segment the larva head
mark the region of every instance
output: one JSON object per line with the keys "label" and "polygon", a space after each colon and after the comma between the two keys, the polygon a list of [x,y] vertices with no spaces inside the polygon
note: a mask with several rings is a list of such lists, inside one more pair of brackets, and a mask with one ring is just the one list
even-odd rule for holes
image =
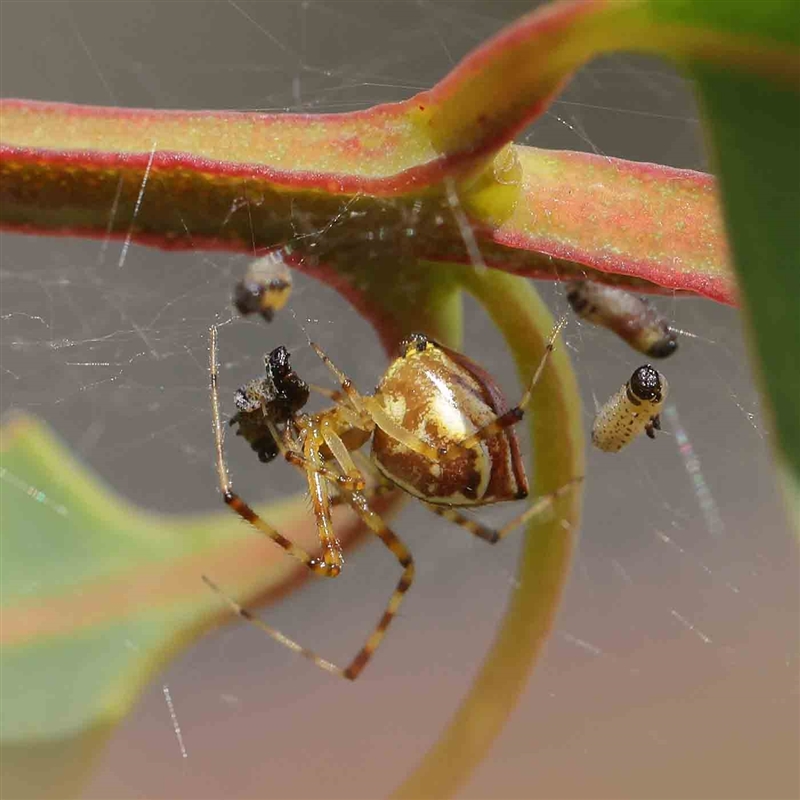
{"label": "larva head", "polygon": [[628,385],[631,392],[639,401],[653,403],[661,403],[666,396],[667,384],[665,378],[649,364],[636,368],[630,379]]}
{"label": "larva head", "polygon": [[[412,334],[401,342],[399,356],[388,368],[376,391],[376,397],[392,421],[422,441],[440,450],[451,448],[506,410],[506,404],[493,378],[479,366],[461,354],[440,345],[421,334]],[[404,445],[379,427],[373,437],[372,456],[381,473],[411,494],[432,503],[467,505],[481,505],[526,497],[528,486],[514,429],[507,428],[453,457],[434,461]]]}

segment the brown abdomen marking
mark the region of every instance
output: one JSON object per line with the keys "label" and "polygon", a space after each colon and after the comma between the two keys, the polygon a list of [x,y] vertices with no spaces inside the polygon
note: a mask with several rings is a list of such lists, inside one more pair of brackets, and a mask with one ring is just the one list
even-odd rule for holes
{"label": "brown abdomen marking", "polygon": [[[496,384],[486,372],[462,355],[432,344],[421,352],[413,351],[392,363],[376,393],[388,414],[398,423],[424,441],[440,449],[453,445],[492,420],[506,409],[506,404]],[[374,433],[372,453],[375,463],[384,475],[413,495],[432,503],[459,505],[481,505],[519,498],[527,493],[527,482],[515,433],[509,428],[451,459],[434,462],[402,445],[379,429]]]}

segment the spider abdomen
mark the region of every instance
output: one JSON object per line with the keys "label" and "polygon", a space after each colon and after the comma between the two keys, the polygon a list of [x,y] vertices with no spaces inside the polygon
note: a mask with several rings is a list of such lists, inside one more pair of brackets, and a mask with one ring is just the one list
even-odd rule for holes
{"label": "spider abdomen", "polygon": [[451,505],[482,505],[525,497],[529,488],[520,456],[518,442],[513,428],[508,428],[459,452],[452,452],[459,442],[494,420],[507,407],[495,381],[480,367],[464,356],[420,337],[390,366],[378,387],[376,395],[391,419],[426,443],[440,450],[450,449],[450,456],[435,461],[410,449],[379,428],[375,431],[372,447],[373,460],[384,475],[409,493],[429,503]]}

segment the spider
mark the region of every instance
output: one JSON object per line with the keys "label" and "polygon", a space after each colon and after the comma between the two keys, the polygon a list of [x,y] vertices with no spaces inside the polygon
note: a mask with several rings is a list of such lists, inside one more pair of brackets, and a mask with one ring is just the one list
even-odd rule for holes
{"label": "spider", "polygon": [[[480,538],[494,544],[533,517],[549,510],[555,500],[584,478],[575,477],[551,493],[541,496],[498,531],[465,516],[457,509],[527,498],[529,487],[514,427],[521,420],[565,320],[560,321],[551,335],[537,369],[519,403],[509,409],[493,377],[469,358],[416,332],[405,339],[372,395],[361,394],[315,343],[310,345],[339,382],[340,392],[311,386],[334,402],[332,407],[312,415],[301,410],[309,398],[309,387],[291,370],[287,349],[278,347],[265,358],[266,377],[247,384],[236,393],[237,414],[230,421],[265,462],[280,454],[305,473],[323,555],[314,556],[277,531],[234,492],[224,456],[223,428],[220,416],[217,327],[210,328],[210,386],[218,479],[224,501],[231,509],[316,574],[335,578],[343,568],[343,553],[332,526],[331,505],[347,502],[397,559],[403,572],[374,630],[348,665],[343,669],[293,641],[229,597],[206,575],[202,579],[228,603],[232,610],[276,640],[328,672],[352,680],[358,677],[380,644],[414,578],[414,562],[409,549],[370,506],[369,497],[397,487],[416,498],[431,511],[459,525]],[[357,451],[371,440],[370,460]]]}

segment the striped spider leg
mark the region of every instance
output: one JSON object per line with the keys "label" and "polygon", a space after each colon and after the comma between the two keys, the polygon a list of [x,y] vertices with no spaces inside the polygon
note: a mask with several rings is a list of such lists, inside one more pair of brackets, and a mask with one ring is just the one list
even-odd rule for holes
{"label": "striped spider leg", "polygon": [[[574,485],[583,481],[583,476],[571,479],[553,491],[535,498],[524,511],[514,517],[499,529],[492,528],[461,512],[451,505],[437,505],[430,502],[423,502],[424,507],[433,513],[465,529],[471,534],[491,544],[497,543],[532,519],[551,511],[556,500],[570,491]],[[396,486],[381,474],[371,462],[359,457],[359,463],[362,473],[373,478],[373,483],[363,491],[369,497],[377,497],[396,490]],[[340,493],[332,498],[334,506],[344,502],[344,498]],[[360,452],[353,454],[360,457]]]}
{"label": "striped spider leg", "polygon": [[499,529],[490,527],[464,514],[453,507],[426,503],[425,506],[433,513],[465,529],[473,535],[491,544],[495,544],[529,521],[550,511],[558,498],[566,494],[577,484],[583,481],[583,477],[576,477],[568,481],[552,492],[539,496],[520,514],[516,516]]}
{"label": "striped spider leg", "polygon": [[[224,455],[223,429],[220,416],[217,332],[213,326],[210,332],[210,386],[218,479],[224,501],[237,514],[316,574],[328,577],[339,576],[344,562],[341,547],[333,529],[328,482],[334,483],[346,501],[395,556],[403,568],[403,572],[376,627],[347,667],[341,668],[294,641],[258,618],[226,594],[208,576],[202,576],[205,583],[225,600],[233,611],[277,641],[331,673],[352,680],[359,675],[379,645],[413,580],[414,566],[412,556],[404,544],[371,508],[359,487],[365,483],[351,458],[342,438],[356,433],[362,444],[371,431],[358,431],[356,424],[360,416],[339,405],[315,415],[298,414],[297,407],[287,414],[274,403],[284,385],[282,381],[274,381],[272,398],[261,413],[273,416],[265,424],[267,433],[289,462],[306,473],[318,534],[323,547],[323,557],[315,557],[285,537],[262,518],[233,490]],[[324,452],[332,454],[342,472],[324,468]],[[264,444],[263,437],[245,435],[256,450]],[[351,477],[356,473],[359,477],[358,483]],[[304,405],[307,394],[300,405]]]}

